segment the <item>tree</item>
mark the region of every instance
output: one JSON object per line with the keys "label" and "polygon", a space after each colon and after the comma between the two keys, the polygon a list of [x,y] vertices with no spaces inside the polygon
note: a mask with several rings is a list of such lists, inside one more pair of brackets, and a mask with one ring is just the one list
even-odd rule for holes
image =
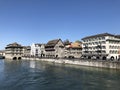
{"label": "tree", "polygon": [[64,45],[68,45],[72,43],[67,39],[64,41],[63,40]]}
{"label": "tree", "polygon": [[76,42],[79,43],[83,43],[79,40],[74,41]]}

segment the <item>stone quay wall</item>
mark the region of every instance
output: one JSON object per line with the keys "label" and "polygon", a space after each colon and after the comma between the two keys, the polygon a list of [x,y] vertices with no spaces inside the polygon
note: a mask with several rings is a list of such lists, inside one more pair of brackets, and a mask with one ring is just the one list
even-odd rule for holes
{"label": "stone quay wall", "polygon": [[24,60],[36,60],[50,62],[54,63],[67,64],[79,65],[86,66],[99,67],[103,68],[107,68],[120,69],[120,61],[112,61],[98,60],[88,60],[74,59],[55,59],[41,58],[33,58],[29,57],[31,58],[23,57],[21,58]]}

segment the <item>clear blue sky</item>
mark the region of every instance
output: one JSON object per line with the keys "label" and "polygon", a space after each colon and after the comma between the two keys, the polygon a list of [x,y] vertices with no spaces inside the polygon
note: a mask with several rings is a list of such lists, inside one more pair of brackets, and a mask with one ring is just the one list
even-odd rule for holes
{"label": "clear blue sky", "polygon": [[120,0],[0,0],[0,49],[4,49],[4,47],[8,44],[13,42],[17,42],[23,45],[29,45],[34,42],[35,43],[45,43],[49,40],[53,39],[60,38],[63,40],[68,39],[71,41],[79,40],[84,37],[90,35],[107,32],[110,33],[116,34],[120,34]]}

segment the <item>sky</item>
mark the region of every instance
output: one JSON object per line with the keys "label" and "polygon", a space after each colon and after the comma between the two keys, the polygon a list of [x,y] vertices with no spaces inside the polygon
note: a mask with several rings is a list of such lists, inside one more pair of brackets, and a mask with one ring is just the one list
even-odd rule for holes
{"label": "sky", "polygon": [[107,32],[113,34],[120,34],[120,0],[0,0],[0,49],[4,49],[6,45],[11,43],[16,42],[22,45],[30,45],[33,43],[46,43],[50,40],[60,38],[64,41],[64,40],[68,39],[73,42],[77,40],[81,40],[81,38],[88,36]]}

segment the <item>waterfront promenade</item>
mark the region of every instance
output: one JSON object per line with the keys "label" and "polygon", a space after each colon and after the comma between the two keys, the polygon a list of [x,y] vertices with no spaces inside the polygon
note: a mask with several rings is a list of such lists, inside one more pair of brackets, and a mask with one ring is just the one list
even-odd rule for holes
{"label": "waterfront promenade", "polygon": [[120,62],[118,61],[103,60],[92,60],[78,59],[71,59],[63,58],[65,59],[61,58],[46,58],[32,57],[22,57],[22,59],[27,60],[37,60],[49,62],[63,64],[70,64],[75,65],[90,66],[94,67],[109,68],[116,69],[120,69]]}

